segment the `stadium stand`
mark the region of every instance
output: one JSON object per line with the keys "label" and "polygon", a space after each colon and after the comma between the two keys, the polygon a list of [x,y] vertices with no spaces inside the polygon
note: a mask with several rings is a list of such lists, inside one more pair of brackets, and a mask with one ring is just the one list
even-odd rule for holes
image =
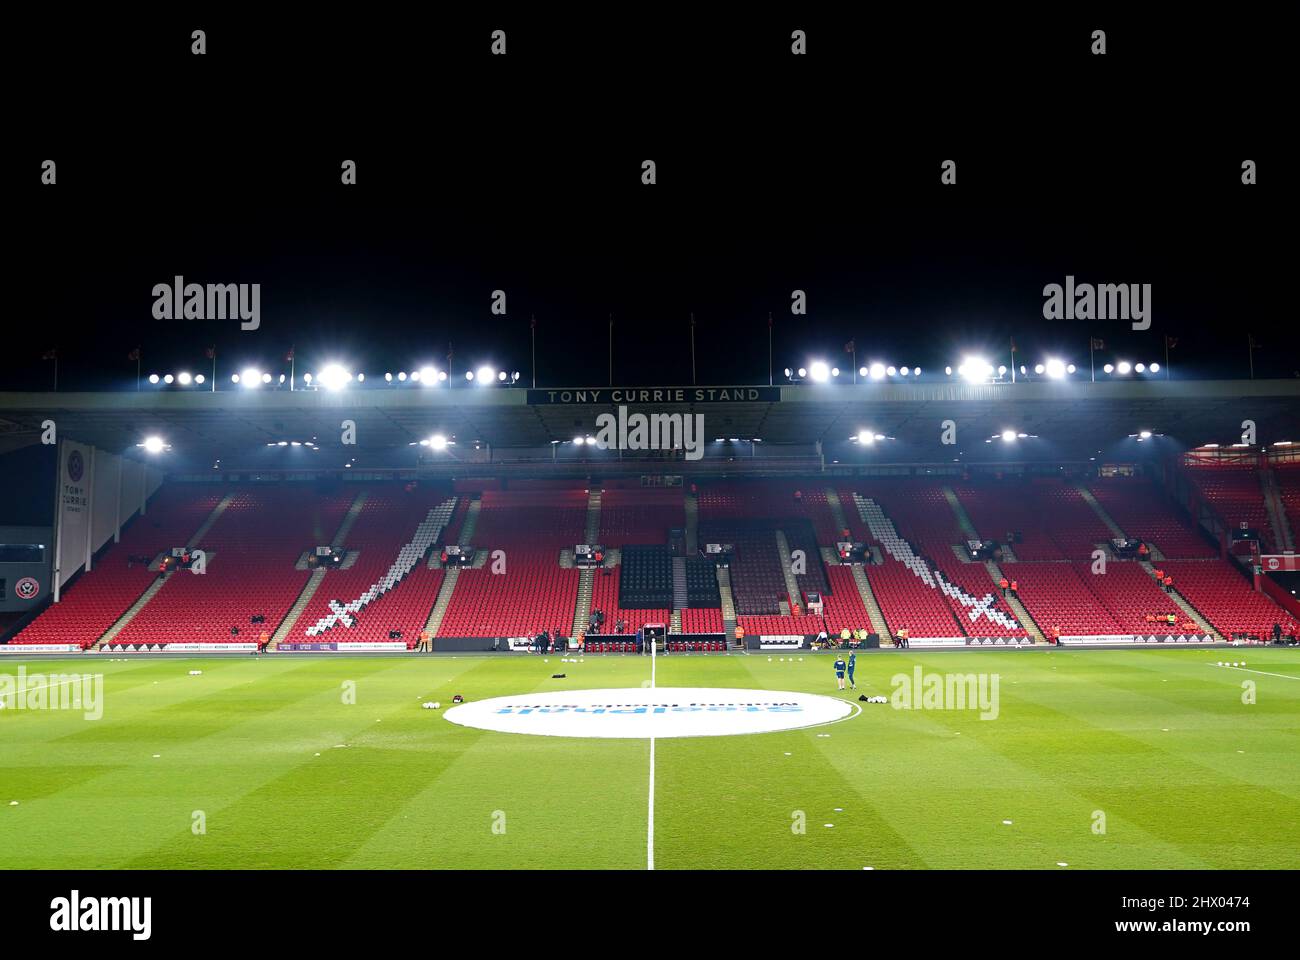
{"label": "stadium stand", "polygon": [[148,569],[148,561],[173,547],[184,546],[228,491],[222,485],[163,485],[148,505],[145,515],[137,517],[124,528],[120,542],[108,548],[93,564],[90,572],[81,574],[67,586],[60,603],[51,605],[9,642],[25,644],[80,644],[83,648],[94,644],[127,611],[159,575]]}
{"label": "stadium stand", "polygon": [[[414,644],[439,591],[445,571],[420,563],[429,545],[446,537],[437,537],[462,507],[448,498],[445,490],[422,486],[412,488],[395,483],[366,488],[367,499],[343,546],[353,560],[349,569],[329,570],[295,626],[293,637],[299,641],[326,640],[333,642],[387,641],[391,632],[400,632],[409,647]],[[424,532],[427,542],[405,553],[432,514],[434,521]],[[399,560],[406,569],[394,578]],[[349,612],[345,618],[335,614],[335,608]],[[369,596],[367,602],[357,605],[358,599]]]}
{"label": "stadium stand", "polygon": [[1171,502],[1163,490],[1146,479],[1134,477],[1093,478],[1086,484],[1096,499],[1127,536],[1153,544],[1166,558],[1181,559],[1218,556],[1218,552],[1205,536],[1195,529],[1189,516]]}
{"label": "stadium stand", "polygon": [[1269,634],[1274,623],[1280,623],[1284,631],[1300,629],[1300,624],[1265,595],[1254,590],[1248,580],[1227,561],[1216,560],[1167,562],[1160,565],[1173,579],[1173,586],[1198,610],[1207,618],[1225,639],[1240,633],[1261,639]]}
{"label": "stadium stand", "polygon": [[461,570],[446,613],[437,633],[442,637],[533,636],[550,627],[572,623],[577,597],[579,570],[558,567],[560,551],[583,541],[589,494],[583,489],[484,490],[473,539],[477,551],[490,553],[497,550],[504,551],[505,573],[493,573],[491,560],[482,568]]}
{"label": "stadium stand", "polygon": [[[273,633],[306,584],[309,572],[296,570],[294,565],[306,545],[329,542],[354,498],[355,490],[335,487],[313,491],[297,484],[235,486],[225,511],[196,545],[208,554],[206,574],[194,575],[181,569],[167,575],[167,582],[114,639],[121,644],[188,642],[224,643],[254,641],[263,629]],[[266,617],[262,625],[249,623],[254,615]]]}
{"label": "stadium stand", "polygon": [[1282,539],[1279,531],[1275,530],[1268,514],[1257,469],[1252,465],[1234,464],[1199,464],[1187,466],[1186,472],[1202,495],[1233,530],[1243,523],[1260,532],[1266,552],[1277,552]]}

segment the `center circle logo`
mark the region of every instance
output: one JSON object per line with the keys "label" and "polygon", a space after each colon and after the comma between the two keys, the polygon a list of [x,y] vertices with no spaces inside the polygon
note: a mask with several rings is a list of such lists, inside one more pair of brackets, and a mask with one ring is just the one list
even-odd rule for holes
{"label": "center circle logo", "polygon": [[67,463],[67,468],[69,477],[72,481],[77,482],[81,480],[84,470],[84,463],[82,455],[79,450],[73,450],[69,455]]}
{"label": "center circle logo", "polygon": [[746,689],[658,687],[584,690],[513,695],[462,704],[445,711],[446,720],[463,726],[500,732],[550,736],[636,739],[734,735],[784,731],[832,723],[858,714],[861,708],[855,703],[817,694]]}
{"label": "center circle logo", "polygon": [[31,577],[24,577],[15,583],[15,594],[21,599],[25,600],[34,598],[39,594],[40,588],[38,581]]}

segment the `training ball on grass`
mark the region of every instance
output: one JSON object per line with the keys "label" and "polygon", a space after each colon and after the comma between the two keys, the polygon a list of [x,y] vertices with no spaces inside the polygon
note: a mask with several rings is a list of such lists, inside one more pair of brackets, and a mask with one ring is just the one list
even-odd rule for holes
{"label": "training ball on grass", "polygon": [[190,670],[188,675],[194,676],[201,675],[203,671],[199,670]]}

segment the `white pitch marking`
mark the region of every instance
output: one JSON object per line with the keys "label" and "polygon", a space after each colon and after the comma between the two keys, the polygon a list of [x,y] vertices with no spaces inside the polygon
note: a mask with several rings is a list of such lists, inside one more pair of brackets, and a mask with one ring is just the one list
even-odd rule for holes
{"label": "white pitch marking", "polygon": [[[650,745],[648,804],[647,849],[647,870],[654,870],[654,807],[655,785],[655,738],[650,736]],[[654,690],[656,681],[657,651],[657,644],[652,641],[652,673],[650,687]]]}
{"label": "white pitch marking", "polygon": [[1300,676],[1292,675],[1279,674],[1242,667],[1234,667],[1226,666],[1227,669],[1232,669],[1264,675],[1287,679],[1300,680]]}

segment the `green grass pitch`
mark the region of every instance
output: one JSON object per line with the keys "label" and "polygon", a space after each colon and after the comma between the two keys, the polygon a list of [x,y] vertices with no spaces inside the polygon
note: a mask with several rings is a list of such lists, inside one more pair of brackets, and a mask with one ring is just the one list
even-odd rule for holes
{"label": "green grass pitch", "polygon": [[[650,678],[650,658],[589,655],[581,664],[534,657],[300,658],[290,655],[255,659],[26,661],[28,672],[103,671],[105,715],[95,722],[69,711],[0,710],[0,868],[646,868],[650,743],[512,735],[459,727],[419,703],[570,688],[639,687]],[[869,703],[851,720],[794,732],[656,741],[655,868],[1165,868],[1294,868],[1300,864],[1300,650],[1185,650],[912,652],[858,656],[858,693],[889,695],[891,676],[920,664],[926,672],[998,673],[1001,711],[994,721],[968,711],[903,711]],[[755,688],[836,694],[830,658],[805,654],[802,660],[763,655],[658,657],[656,685]],[[1213,667],[1223,658],[1246,658],[1251,672]],[[1255,683],[1255,704],[1243,703],[1243,681]],[[347,681],[355,682],[355,705],[343,702]],[[11,677],[19,666],[15,657],[0,664]]]}

